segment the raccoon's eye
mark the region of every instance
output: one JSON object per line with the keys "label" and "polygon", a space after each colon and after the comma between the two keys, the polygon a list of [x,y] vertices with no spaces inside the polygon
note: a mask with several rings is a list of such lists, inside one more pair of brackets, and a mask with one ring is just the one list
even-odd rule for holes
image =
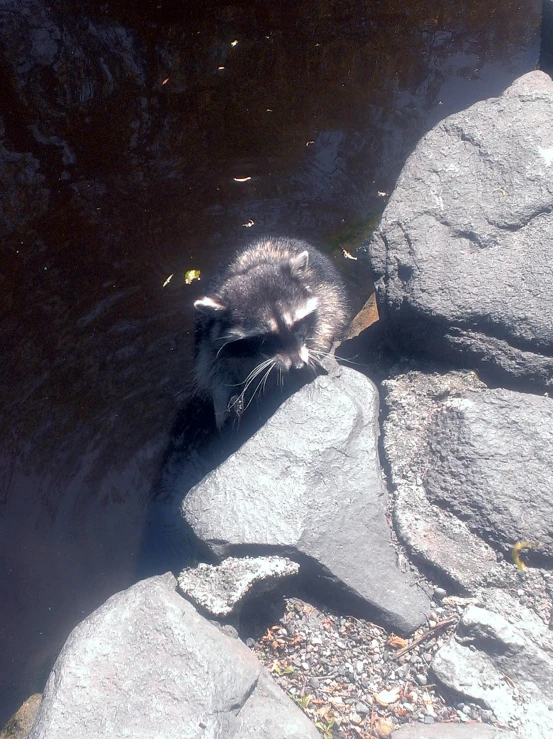
{"label": "raccoon's eye", "polygon": [[312,330],[316,323],[317,318],[315,312],[313,312],[298,321],[294,323],[292,330],[295,336],[302,341],[303,341]]}
{"label": "raccoon's eye", "polygon": [[278,338],[273,334],[261,334],[255,336],[249,337],[231,342],[226,345],[224,349],[225,355],[238,358],[253,357],[262,354],[270,354],[275,352],[279,349],[276,345]]}

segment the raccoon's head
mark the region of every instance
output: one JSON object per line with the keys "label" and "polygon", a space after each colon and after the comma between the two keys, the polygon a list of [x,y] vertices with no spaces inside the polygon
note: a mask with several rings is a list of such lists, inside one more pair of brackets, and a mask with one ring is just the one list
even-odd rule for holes
{"label": "raccoon's head", "polygon": [[274,366],[282,372],[300,368],[309,363],[309,343],[317,323],[318,298],[312,294],[307,281],[309,255],[306,251],[281,262],[263,263],[230,277],[214,293],[196,301],[194,305],[199,312],[218,360],[223,361],[239,360],[252,367],[263,362],[274,362]]}

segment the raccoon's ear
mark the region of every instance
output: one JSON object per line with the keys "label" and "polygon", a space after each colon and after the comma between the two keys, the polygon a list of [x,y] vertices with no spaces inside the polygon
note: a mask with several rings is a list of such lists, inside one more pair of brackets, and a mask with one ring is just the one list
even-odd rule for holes
{"label": "raccoon's ear", "polygon": [[307,269],[309,261],[309,252],[305,250],[296,256],[292,257],[289,261],[291,272],[293,277],[298,277],[304,274]]}
{"label": "raccoon's ear", "polygon": [[195,309],[204,314],[213,315],[221,312],[226,310],[226,306],[217,299],[207,296],[193,302]]}

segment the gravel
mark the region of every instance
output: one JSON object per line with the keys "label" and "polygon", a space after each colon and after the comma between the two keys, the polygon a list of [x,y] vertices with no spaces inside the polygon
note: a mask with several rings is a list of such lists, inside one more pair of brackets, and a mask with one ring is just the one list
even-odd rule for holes
{"label": "gravel", "polygon": [[433,656],[440,646],[451,637],[462,612],[473,600],[446,596],[445,590],[434,597],[433,609],[427,624],[417,630],[408,641],[366,620],[340,615],[296,598],[287,599],[284,615],[257,640],[248,639],[248,643],[282,689],[296,702],[315,724],[325,739],[387,739],[395,728],[407,722],[433,723],[479,721],[493,723],[493,714],[476,705],[453,703],[437,690],[428,672]]}

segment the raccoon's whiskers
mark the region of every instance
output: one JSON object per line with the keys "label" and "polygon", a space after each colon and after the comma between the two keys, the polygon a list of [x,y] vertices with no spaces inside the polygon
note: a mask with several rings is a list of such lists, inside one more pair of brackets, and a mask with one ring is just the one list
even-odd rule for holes
{"label": "raccoon's whiskers", "polygon": [[[270,366],[267,369],[265,373],[260,381],[257,385],[244,409],[245,410],[247,409],[253,400],[259,389],[263,385],[264,385],[269,375],[275,364],[274,360],[270,360],[271,362]],[[242,394],[243,395],[246,389],[246,387]]]}
{"label": "raccoon's whiskers", "polygon": [[244,386],[243,393],[247,390],[252,381],[269,365],[274,363],[274,359],[269,358],[256,366],[249,374],[244,381]]}
{"label": "raccoon's whiskers", "polygon": [[[267,359],[259,364],[251,371],[242,384],[243,384],[243,389],[234,402],[228,407],[231,408],[240,402],[243,403],[247,390],[254,380],[268,367],[267,374],[271,371],[274,361],[273,359]],[[253,394],[254,396],[257,389],[258,385]]]}
{"label": "raccoon's whiskers", "polygon": [[338,362],[341,362],[360,367],[367,367],[366,363],[355,362],[352,360],[337,356],[333,352],[327,351],[318,351],[314,349],[310,349],[310,355],[315,355],[314,358],[322,367],[321,358],[327,357],[334,356]]}
{"label": "raccoon's whiskers", "polygon": [[219,337],[220,339],[224,341],[223,345],[219,348],[215,356],[216,360],[218,358],[220,353],[227,345],[239,340],[239,338],[231,335],[226,335],[228,336]]}

